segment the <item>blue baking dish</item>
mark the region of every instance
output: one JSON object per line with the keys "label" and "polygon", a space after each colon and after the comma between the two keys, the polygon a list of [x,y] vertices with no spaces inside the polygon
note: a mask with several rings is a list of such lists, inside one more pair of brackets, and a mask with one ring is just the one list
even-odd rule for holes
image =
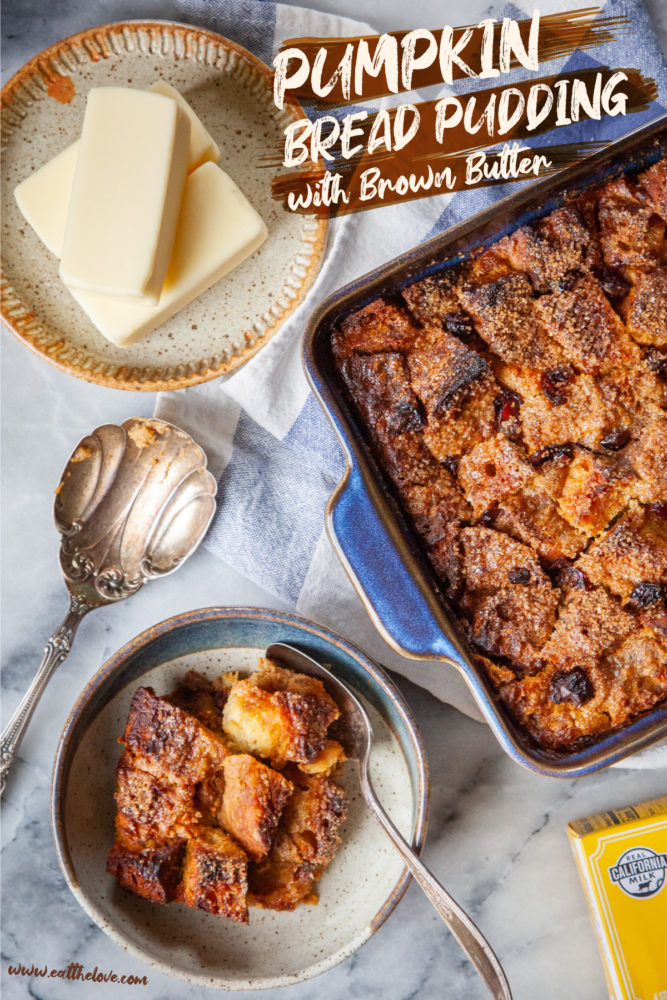
{"label": "blue baking dish", "polygon": [[412,659],[443,660],[443,670],[452,665],[461,672],[499,742],[514,760],[539,773],[559,777],[582,776],[603,768],[667,736],[667,705],[658,706],[625,727],[569,754],[540,749],[506,712],[485,673],[477,667],[418,538],[398,502],[392,483],[380,468],[337,371],[331,351],[331,332],[339,321],[381,295],[394,293],[416,280],[466,259],[520,226],[544,216],[580,192],[614,176],[647,168],[667,153],[667,115],[636,130],[576,164],[534,184],[365,275],[329,296],[312,315],[304,336],[303,359],[310,384],[333,426],[347,459],[345,474],[327,505],[327,528],[334,546],[379,632],[397,652]]}

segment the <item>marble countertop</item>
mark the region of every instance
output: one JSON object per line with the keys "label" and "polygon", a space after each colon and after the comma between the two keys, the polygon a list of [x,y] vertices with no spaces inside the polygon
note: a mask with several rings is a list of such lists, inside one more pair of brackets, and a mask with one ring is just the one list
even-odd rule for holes
{"label": "marble countertop", "polygon": [[[436,701],[428,693],[398,678],[423,733],[432,769],[432,802],[425,860],[481,927],[502,959],[517,1000],[598,1000],[606,996],[603,973],[583,895],[565,835],[567,821],[595,811],[665,794],[664,773],[615,769],[578,781],[556,781],[526,772],[504,756],[488,729]],[[72,653],[56,674],[34,716],[4,798],[2,814],[2,988],[5,997],[59,1000],[70,996],[121,998],[128,987],[109,983],[90,990],[85,984],[8,976],[8,965],[34,963],[61,969],[76,960],[88,968],[149,977],[140,994],[148,1000],[200,1000],[213,994],[155,973],[112,943],[85,915],[67,889],[57,863],[49,825],[50,772],[57,741],[73,701],[89,677],[116,648],[157,621],[192,607],[230,604],[281,607],[277,600],[201,550],[176,574],[149,586],[124,605],[98,610],[83,623]],[[118,392],[76,381],[42,362],[3,330],[2,401],[3,514],[2,653],[3,721],[8,718],[37,667],[44,642],[65,614],[66,598],[57,563],[58,537],[51,518],[52,492],[73,443],[98,424],[153,412],[153,396]],[[352,998],[473,1000],[487,993],[423,894],[413,884],[393,915],[357,954],[319,979],[280,991],[289,1000]],[[7,0],[3,13],[3,81],[43,47],[88,25],[126,18],[177,16],[170,0],[57,0],[48,4]],[[442,22],[441,0],[383,0],[319,0],[317,7],[370,20],[379,30]],[[452,0],[447,5],[447,23],[470,23],[494,12],[485,0]],[[660,0],[648,3],[664,48],[667,42],[667,6]]]}

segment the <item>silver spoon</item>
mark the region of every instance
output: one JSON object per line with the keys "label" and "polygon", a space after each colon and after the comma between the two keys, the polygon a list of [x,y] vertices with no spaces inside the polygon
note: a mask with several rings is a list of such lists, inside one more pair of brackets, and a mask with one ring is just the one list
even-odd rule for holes
{"label": "silver spoon", "polygon": [[61,625],[47,642],[42,663],[19,706],[3,732],[0,750],[0,795],[4,792],[7,776],[36,705],[56,667],[66,659],[80,621],[90,610],[125,599],[138,591],[148,579],[172,572],[192,553],[202,539],[215,510],[216,479],[207,471],[205,454],[185,431],[157,419],[129,418],[121,426],[109,424],[97,428],[80,442],[64,469],[54,503],[54,519],[61,534],[60,565],[70,597],[69,611]]}
{"label": "silver spoon", "polygon": [[473,964],[495,1000],[512,1000],[510,988],[502,968],[490,945],[467,915],[420,860],[388,817],[378,799],[371,782],[369,767],[372,744],[372,728],[367,713],[351,689],[320,663],[293,646],[274,642],[266,651],[267,657],[293,670],[315,676],[324,682],[329,692],[341,709],[340,729],[337,735],[348,757],[359,761],[360,783],[364,799],[390,838],[412,874]]}

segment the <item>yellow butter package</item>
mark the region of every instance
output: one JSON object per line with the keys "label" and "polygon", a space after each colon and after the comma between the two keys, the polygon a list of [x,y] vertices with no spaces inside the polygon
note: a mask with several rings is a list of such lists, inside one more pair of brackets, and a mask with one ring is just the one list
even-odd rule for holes
{"label": "yellow butter package", "polygon": [[591,909],[593,922],[604,963],[610,997],[614,1000],[667,1000],[667,796],[617,810],[610,810],[570,823],[567,830]]}

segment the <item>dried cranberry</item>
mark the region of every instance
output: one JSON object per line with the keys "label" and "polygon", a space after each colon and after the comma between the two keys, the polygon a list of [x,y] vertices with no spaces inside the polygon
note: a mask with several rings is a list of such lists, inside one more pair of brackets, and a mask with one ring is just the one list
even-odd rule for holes
{"label": "dried cranberry", "polygon": [[550,561],[544,557],[540,557],[540,561],[543,569],[548,573],[553,574],[557,574],[559,571],[569,567],[572,565],[572,559],[566,556],[562,556]]}
{"label": "dried cranberry", "polygon": [[448,470],[453,477],[457,477],[458,468],[460,460],[460,455],[451,455],[445,457],[442,462]]}
{"label": "dried cranberry", "polygon": [[569,566],[559,570],[557,574],[557,582],[559,586],[575,589],[582,589],[589,591],[593,589],[593,585],[585,572],[577,567]]}
{"label": "dried cranberry", "polygon": [[659,520],[663,521],[667,521],[667,502],[660,502],[656,503],[653,503],[648,506],[650,513]]}
{"label": "dried cranberry", "polygon": [[561,444],[559,445],[550,445],[546,446],[529,456],[528,461],[535,467],[540,466],[548,461],[560,458],[572,459],[574,454],[573,446],[570,444]]}
{"label": "dried cranberry", "polygon": [[563,392],[563,388],[571,384],[575,377],[574,369],[569,365],[564,365],[544,372],[541,377],[540,384],[543,391],[549,400],[555,405],[563,405],[567,400],[567,395]]}
{"label": "dried cranberry", "polygon": [[511,417],[515,417],[519,415],[520,406],[523,400],[518,394],[509,389],[505,389],[494,399],[494,407],[496,423],[498,427],[505,421]]}
{"label": "dried cranberry", "polygon": [[446,314],[442,319],[442,325],[445,330],[454,335],[465,339],[471,336],[475,331],[472,319],[465,313],[461,311]]}
{"label": "dried cranberry", "polygon": [[645,358],[650,371],[654,373],[660,380],[667,381],[667,356],[655,348],[649,346],[645,353]]}
{"label": "dried cranberry", "polygon": [[610,268],[604,265],[602,265],[592,270],[595,277],[605,293],[612,299],[620,299],[626,295],[630,286],[628,282],[619,271]]}
{"label": "dried cranberry", "polygon": [[488,527],[492,526],[496,520],[499,514],[499,509],[497,504],[494,504],[483,512],[480,517],[479,522],[482,526]]}
{"label": "dried cranberry", "polygon": [[569,671],[556,674],[552,677],[550,687],[550,696],[554,703],[570,702],[579,706],[590,700],[594,694],[594,687],[583,667],[576,667]]}
{"label": "dried cranberry", "polygon": [[631,437],[629,429],[625,428],[615,428],[601,440],[602,447],[610,451],[618,451],[625,447],[628,443]]}
{"label": "dried cranberry", "polygon": [[511,583],[516,584],[526,584],[530,582],[531,576],[530,572],[527,568],[519,567],[520,568],[515,568],[508,571],[508,578]]}
{"label": "dried cranberry", "polygon": [[643,581],[635,586],[630,594],[629,602],[634,608],[641,609],[657,603],[661,600],[663,593],[661,585],[648,581]]}

